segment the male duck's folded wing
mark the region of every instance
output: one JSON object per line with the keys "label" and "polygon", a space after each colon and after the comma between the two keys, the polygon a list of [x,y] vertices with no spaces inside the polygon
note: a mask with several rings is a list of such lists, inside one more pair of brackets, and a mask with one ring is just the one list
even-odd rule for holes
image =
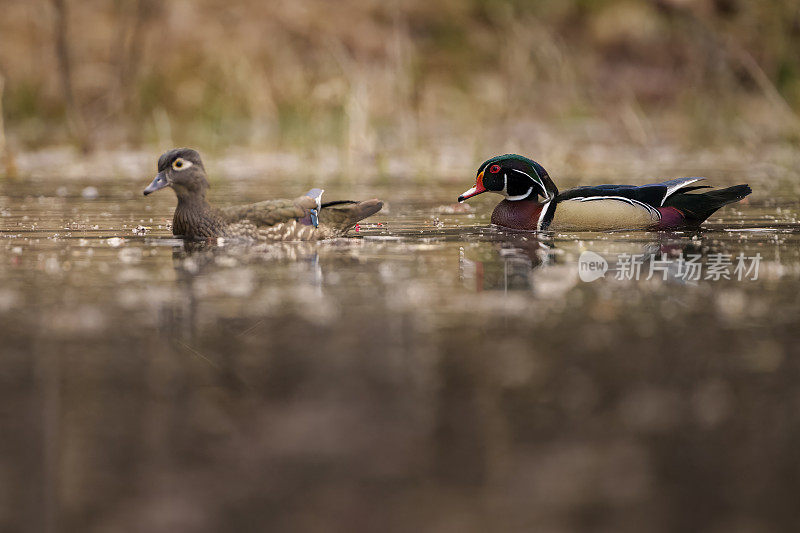
{"label": "male duck's folded wing", "polygon": [[628,201],[656,208],[662,206],[667,198],[679,190],[692,190],[706,186],[700,186],[687,188],[687,186],[705,178],[697,177],[679,178],[663,182],[638,186],[634,185],[617,185],[609,184],[579,187],[561,192],[556,198],[557,202],[569,200],[590,201],[602,199]]}

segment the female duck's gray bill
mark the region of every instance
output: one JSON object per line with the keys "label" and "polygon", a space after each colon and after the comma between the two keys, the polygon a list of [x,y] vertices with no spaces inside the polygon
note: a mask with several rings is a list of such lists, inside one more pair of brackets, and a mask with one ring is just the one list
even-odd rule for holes
{"label": "female duck's gray bill", "polygon": [[142,192],[146,196],[154,192],[164,188],[168,186],[169,184],[166,177],[163,173],[159,173],[153,180],[149,186]]}

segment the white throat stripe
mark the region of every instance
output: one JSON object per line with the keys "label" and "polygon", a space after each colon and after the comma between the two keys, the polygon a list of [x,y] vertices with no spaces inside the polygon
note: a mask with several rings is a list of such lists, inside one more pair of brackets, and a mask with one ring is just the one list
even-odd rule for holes
{"label": "white throat stripe", "polygon": [[515,201],[522,200],[528,197],[531,193],[533,191],[533,187],[530,187],[526,192],[520,195],[513,196],[509,196],[506,190],[506,199],[511,201]]}

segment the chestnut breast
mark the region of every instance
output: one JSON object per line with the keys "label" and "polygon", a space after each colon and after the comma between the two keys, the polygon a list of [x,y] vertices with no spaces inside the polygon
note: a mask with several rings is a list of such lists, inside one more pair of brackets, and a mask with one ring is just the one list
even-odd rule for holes
{"label": "chestnut breast", "polygon": [[502,200],[495,208],[491,217],[491,223],[496,225],[519,230],[536,230],[539,216],[544,205],[534,200],[524,200],[516,201]]}

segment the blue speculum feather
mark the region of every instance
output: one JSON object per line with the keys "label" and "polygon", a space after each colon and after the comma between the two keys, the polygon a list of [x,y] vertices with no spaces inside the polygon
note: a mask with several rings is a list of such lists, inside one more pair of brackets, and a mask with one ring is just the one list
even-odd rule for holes
{"label": "blue speculum feather", "polygon": [[306,193],[305,195],[315,199],[317,204],[317,209],[311,209],[309,215],[310,215],[311,223],[315,228],[318,227],[318,212],[321,207],[321,197],[325,190],[318,188],[313,188]]}

